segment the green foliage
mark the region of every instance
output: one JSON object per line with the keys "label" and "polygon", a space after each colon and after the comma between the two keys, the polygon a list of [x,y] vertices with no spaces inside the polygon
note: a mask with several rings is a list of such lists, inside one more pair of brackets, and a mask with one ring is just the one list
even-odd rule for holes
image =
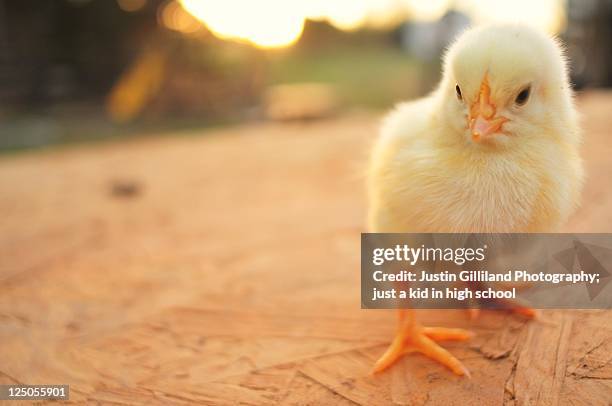
{"label": "green foliage", "polygon": [[400,100],[412,97],[419,93],[419,64],[408,56],[397,47],[368,44],[362,48],[355,45],[307,51],[292,50],[268,54],[268,84],[312,82],[328,83],[334,85],[347,106],[386,107]]}

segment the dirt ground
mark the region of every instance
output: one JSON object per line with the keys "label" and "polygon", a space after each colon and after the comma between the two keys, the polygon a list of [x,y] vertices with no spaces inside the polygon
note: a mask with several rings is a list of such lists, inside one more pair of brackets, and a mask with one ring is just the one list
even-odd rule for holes
{"label": "dirt ground", "polygon": [[[529,322],[505,313],[485,312],[479,320],[470,323],[463,311],[420,311],[420,318],[425,324],[465,327],[478,333],[472,342],[445,345],[472,371],[472,379],[459,378],[421,355],[410,355],[389,371],[373,377],[368,372],[394,334],[394,311],[361,311],[359,297],[359,244],[365,216],[363,177],[368,148],[376,132],[378,117],[363,113],[324,121],[296,124],[262,124],[196,133],[180,137],[163,137],[77,146],[0,157],[0,383],[71,384],[71,401],[82,403],[150,404],[202,404],[363,405],[396,404],[493,405],[610,405],[612,397],[612,313],[608,311],[545,311],[539,321]],[[584,151],[589,175],[582,208],[569,222],[566,231],[610,231],[612,227],[612,115],[612,93],[588,93],[578,99],[586,128]]]}

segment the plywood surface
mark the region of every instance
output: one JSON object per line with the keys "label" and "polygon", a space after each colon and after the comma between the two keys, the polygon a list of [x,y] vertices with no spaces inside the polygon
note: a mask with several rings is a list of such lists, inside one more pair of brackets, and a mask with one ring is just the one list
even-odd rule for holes
{"label": "plywood surface", "polygon": [[[364,311],[359,308],[359,233],[364,230],[365,207],[363,177],[368,148],[376,132],[378,117],[367,114],[351,114],[334,120],[296,124],[260,124],[168,137],[89,145],[0,156],[0,383],[44,383],[71,384],[71,402],[114,404],[386,405],[390,404],[479,405],[608,405],[612,397],[612,313],[605,311],[544,311],[541,321],[531,322],[503,313],[486,312],[474,323],[461,311],[420,311],[424,324],[467,327],[478,333],[474,341],[446,345],[472,371],[472,380],[459,378],[420,355],[409,356],[389,371],[374,377],[368,372],[394,333],[393,311]],[[587,130],[584,148],[589,175],[583,206],[566,228],[573,231],[612,231],[612,167],[612,94],[590,93],[579,98]]]}

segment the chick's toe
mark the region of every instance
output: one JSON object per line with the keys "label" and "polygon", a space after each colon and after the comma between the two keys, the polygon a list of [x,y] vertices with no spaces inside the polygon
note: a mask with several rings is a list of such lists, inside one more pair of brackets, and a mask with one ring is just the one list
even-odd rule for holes
{"label": "chick's toe", "polygon": [[473,335],[471,331],[455,328],[431,327],[423,327],[419,325],[412,325],[407,328],[402,329],[398,332],[393,341],[387,350],[376,363],[374,367],[374,373],[380,372],[386,369],[395,363],[404,355],[409,353],[418,352],[440,363],[448,368],[457,375],[470,377],[469,370],[455,357],[449,352],[437,344],[435,341],[458,341],[470,339]]}

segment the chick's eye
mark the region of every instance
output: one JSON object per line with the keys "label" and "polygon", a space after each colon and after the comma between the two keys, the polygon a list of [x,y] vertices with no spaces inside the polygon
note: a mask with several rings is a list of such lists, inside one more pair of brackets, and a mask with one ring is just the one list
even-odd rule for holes
{"label": "chick's eye", "polygon": [[528,100],[531,92],[531,86],[529,86],[520,91],[515,100],[515,103],[520,106],[524,105]]}
{"label": "chick's eye", "polygon": [[455,88],[456,92],[456,93],[458,100],[462,100],[462,95],[461,90],[458,84],[457,84]]}

